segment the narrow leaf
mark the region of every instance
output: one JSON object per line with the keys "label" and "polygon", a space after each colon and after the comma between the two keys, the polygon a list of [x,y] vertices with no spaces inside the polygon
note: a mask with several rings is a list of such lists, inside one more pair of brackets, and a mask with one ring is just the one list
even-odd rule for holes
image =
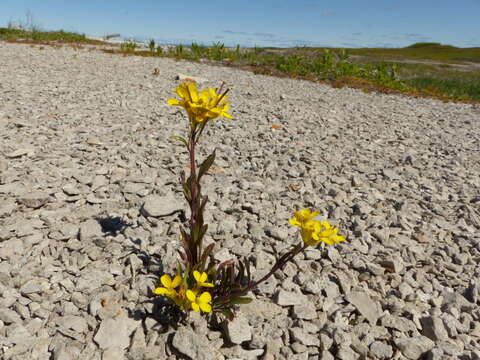
{"label": "narrow leaf", "polygon": [[237,297],[230,300],[230,304],[234,305],[239,304],[247,304],[251,302],[252,302],[253,299],[248,297]]}
{"label": "narrow leaf", "polygon": [[199,171],[198,177],[199,181],[200,179],[209,169],[213,163],[215,159],[215,154],[216,156],[215,149],[214,152],[207,157],[200,166]]}
{"label": "narrow leaf", "polygon": [[171,136],[170,138],[181,142],[186,146],[188,145],[187,141],[182,137],[178,136]]}

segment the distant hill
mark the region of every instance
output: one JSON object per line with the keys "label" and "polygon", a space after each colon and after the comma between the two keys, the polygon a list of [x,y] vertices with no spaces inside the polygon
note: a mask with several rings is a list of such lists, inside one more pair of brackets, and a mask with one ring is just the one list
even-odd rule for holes
{"label": "distant hill", "polygon": [[458,49],[457,47],[450,45],[445,45],[440,43],[432,42],[420,42],[404,47],[407,49],[422,49],[429,48],[429,49],[433,48],[446,49]]}

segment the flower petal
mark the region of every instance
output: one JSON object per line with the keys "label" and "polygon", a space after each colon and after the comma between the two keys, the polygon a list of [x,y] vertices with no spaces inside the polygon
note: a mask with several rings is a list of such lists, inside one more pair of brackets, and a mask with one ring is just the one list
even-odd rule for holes
{"label": "flower petal", "polygon": [[211,295],[209,292],[203,292],[198,299],[198,302],[201,303],[207,303],[211,301],[212,300]]}
{"label": "flower petal", "polygon": [[197,282],[201,282],[201,276],[200,272],[199,272],[195,270],[194,272],[193,270],[193,275],[195,279]]}
{"label": "flower petal", "polygon": [[171,293],[171,290],[161,287],[154,289],[154,293],[158,295],[167,295]]}
{"label": "flower petal", "polygon": [[212,306],[210,304],[206,303],[200,303],[199,305],[200,309],[204,312],[211,312],[212,310]]}
{"label": "flower petal", "polygon": [[194,292],[190,290],[187,290],[186,292],[186,296],[189,301],[193,303],[194,302],[196,301],[196,296]]}
{"label": "flower petal", "polygon": [[163,284],[165,288],[171,288],[172,281],[170,276],[168,274],[164,274],[160,279],[161,283]]}
{"label": "flower petal", "polygon": [[198,304],[194,302],[191,303],[192,310],[196,311],[194,312],[198,312],[200,311],[200,307],[199,304]]}
{"label": "flower petal", "polygon": [[204,271],[201,275],[200,279],[200,283],[201,281],[202,283],[206,281],[208,277],[207,273],[205,272]]}
{"label": "flower petal", "polygon": [[171,288],[175,288],[179,286],[180,285],[182,281],[182,277],[180,275],[176,275],[171,284]]}

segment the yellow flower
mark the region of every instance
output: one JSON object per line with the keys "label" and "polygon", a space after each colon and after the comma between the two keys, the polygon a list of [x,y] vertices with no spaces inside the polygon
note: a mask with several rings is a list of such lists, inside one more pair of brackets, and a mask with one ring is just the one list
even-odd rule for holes
{"label": "yellow flower", "polygon": [[200,310],[204,312],[211,312],[212,310],[210,303],[212,299],[210,293],[208,292],[204,292],[199,296],[197,296],[195,292],[191,290],[187,290],[186,294],[187,298],[191,303],[191,307],[195,312],[199,312]]}
{"label": "yellow flower", "polygon": [[215,90],[211,88],[203,90],[199,93],[195,82],[185,82],[180,84],[174,92],[182,99],[171,99],[167,100],[168,105],[184,107],[190,119],[194,124],[201,123],[220,117],[233,118],[227,112],[229,109],[227,98],[223,92],[218,94]]}
{"label": "yellow flower", "polygon": [[317,236],[318,236],[318,242],[324,242],[328,245],[331,245],[345,241],[346,239],[344,236],[338,235],[338,228],[329,224],[328,221],[325,221],[321,223],[321,228]]}
{"label": "yellow flower", "polygon": [[155,294],[160,295],[165,295],[170,297],[174,297],[178,294],[175,290],[182,282],[182,278],[180,275],[176,275],[172,281],[171,277],[167,274],[164,274],[160,279],[161,282],[164,287],[157,287],[154,291]]}
{"label": "yellow flower", "polygon": [[302,210],[294,212],[293,218],[289,220],[289,223],[294,226],[302,228],[304,225],[306,223],[319,214],[319,212],[317,211],[311,212],[310,210],[306,209],[302,209]]}
{"label": "yellow flower", "polygon": [[331,245],[345,241],[345,237],[338,235],[338,229],[334,226],[330,225],[328,221],[319,222],[321,221],[311,220],[320,213],[317,211],[312,212],[307,209],[302,209],[304,210],[294,212],[293,218],[289,220],[290,224],[300,228],[300,232],[302,239],[306,245],[313,246],[317,245],[321,242]]}
{"label": "yellow flower", "polygon": [[195,271],[194,270],[193,275],[197,283],[198,288],[203,287],[214,287],[214,284],[206,282],[208,276],[207,273],[203,272],[201,273],[197,271]]}

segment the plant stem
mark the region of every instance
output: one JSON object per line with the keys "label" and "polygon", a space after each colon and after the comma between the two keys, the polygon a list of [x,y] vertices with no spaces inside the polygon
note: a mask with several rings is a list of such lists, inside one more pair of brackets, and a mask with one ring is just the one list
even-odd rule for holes
{"label": "plant stem", "polygon": [[276,271],[280,269],[284,266],[290,261],[299,253],[304,250],[309,246],[305,244],[303,246],[299,244],[294,246],[294,248],[288,252],[278,259],[270,271],[258,281],[255,281],[247,286],[246,291],[247,292],[256,287],[263,282],[270,278]]}

